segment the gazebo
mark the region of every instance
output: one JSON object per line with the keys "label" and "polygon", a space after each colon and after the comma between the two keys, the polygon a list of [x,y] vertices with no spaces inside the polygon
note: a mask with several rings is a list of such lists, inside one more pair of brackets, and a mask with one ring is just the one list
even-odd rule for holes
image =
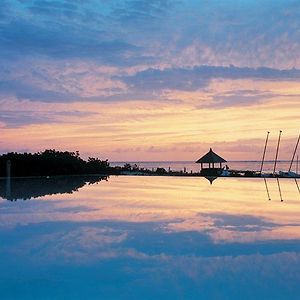
{"label": "gazebo", "polygon": [[[222,167],[222,163],[228,162],[214,152],[213,151],[211,147],[208,153],[207,153],[202,157],[198,160],[195,162],[201,164],[201,167],[200,174],[204,176],[216,176],[221,175],[223,169]],[[203,166],[205,165],[203,164],[208,164],[208,168]],[[217,167],[216,165],[217,163]]]}

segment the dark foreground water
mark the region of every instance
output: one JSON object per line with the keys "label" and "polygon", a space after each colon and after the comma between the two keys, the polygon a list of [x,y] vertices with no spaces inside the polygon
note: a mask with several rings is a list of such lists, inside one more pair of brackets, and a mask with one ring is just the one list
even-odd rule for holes
{"label": "dark foreground water", "polygon": [[97,183],[95,178],[69,177],[43,179],[0,181],[0,281],[0,299],[300,299],[300,203],[299,182],[288,179],[279,179],[280,195],[277,179],[270,179],[222,178],[216,179],[212,185],[204,178],[160,177],[120,177],[108,178]]}

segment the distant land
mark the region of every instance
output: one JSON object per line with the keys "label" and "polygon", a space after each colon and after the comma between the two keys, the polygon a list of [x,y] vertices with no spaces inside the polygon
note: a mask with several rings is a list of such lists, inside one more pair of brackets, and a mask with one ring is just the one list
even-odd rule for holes
{"label": "distant land", "polygon": [[[67,151],[58,151],[54,149],[48,149],[43,151],[34,153],[24,153],[12,152],[0,155],[0,177],[30,177],[76,175],[102,175],[106,176],[113,175],[158,175],[181,176],[201,176],[199,166],[192,161],[166,161],[114,162],[110,162],[106,159],[90,157],[86,160],[81,158],[78,151],[73,152]],[[261,161],[229,161],[230,169],[230,176],[239,176],[254,177],[260,176],[257,171]],[[273,168],[274,161],[265,160],[265,171],[268,172]],[[279,160],[278,162],[281,170],[288,169],[289,161]],[[298,173],[298,164],[296,167],[296,173]]]}

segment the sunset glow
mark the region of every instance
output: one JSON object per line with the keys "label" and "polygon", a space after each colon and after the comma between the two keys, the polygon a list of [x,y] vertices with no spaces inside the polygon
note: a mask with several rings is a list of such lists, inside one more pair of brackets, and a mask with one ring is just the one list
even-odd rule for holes
{"label": "sunset glow", "polygon": [[0,152],[17,151],[38,151],[48,148],[74,151],[79,150],[83,157],[96,156],[113,161],[195,160],[211,146],[229,160],[260,160],[266,131],[271,131],[271,141],[267,159],[273,159],[278,131],[283,130],[281,150],[279,159],[290,159],[299,132],[300,92],[300,31],[299,4],[294,1],[136,1],[87,1],[83,3],[75,1],[14,1],[5,1],[0,10],[1,69],[0,74]]}

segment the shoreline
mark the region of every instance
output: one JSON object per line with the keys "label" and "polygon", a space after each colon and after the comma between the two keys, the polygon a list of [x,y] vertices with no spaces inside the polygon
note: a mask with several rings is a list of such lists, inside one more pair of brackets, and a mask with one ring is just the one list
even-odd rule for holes
{"label": "shoreline", "polygon": [[[41,179],[62,178],[66,177],[91,178],[100,178],[98,177],[104,178],[112,176],[138,176],[145,177],[143,176],[154,177],[192,177],[215,178],[260,178],[264,179],[269,178],[269,179],[274,178],[289,178],[294,179],[300,178],[300,174],[291,175],[279,174],[272,174],[268,173],[258,174],[251,174],[246,175],[238,174],[232,175],[234,174],[228,175],[203,175],[199,173],[190,173],[178,172],[174,171],[163,173],[151,172],[126,171],[119,173],[115,173],[83,174],[69,174],[53,175],[31,176],[33,175],[27,176],[20,176],[0,177],[0,180],[5,180],[12,179],[10,180],[19,179],[36,179],[40,178]],[[245,171],[241,170],[240,173],[249,172],[256,172],[252,171],[246,170]]]}

